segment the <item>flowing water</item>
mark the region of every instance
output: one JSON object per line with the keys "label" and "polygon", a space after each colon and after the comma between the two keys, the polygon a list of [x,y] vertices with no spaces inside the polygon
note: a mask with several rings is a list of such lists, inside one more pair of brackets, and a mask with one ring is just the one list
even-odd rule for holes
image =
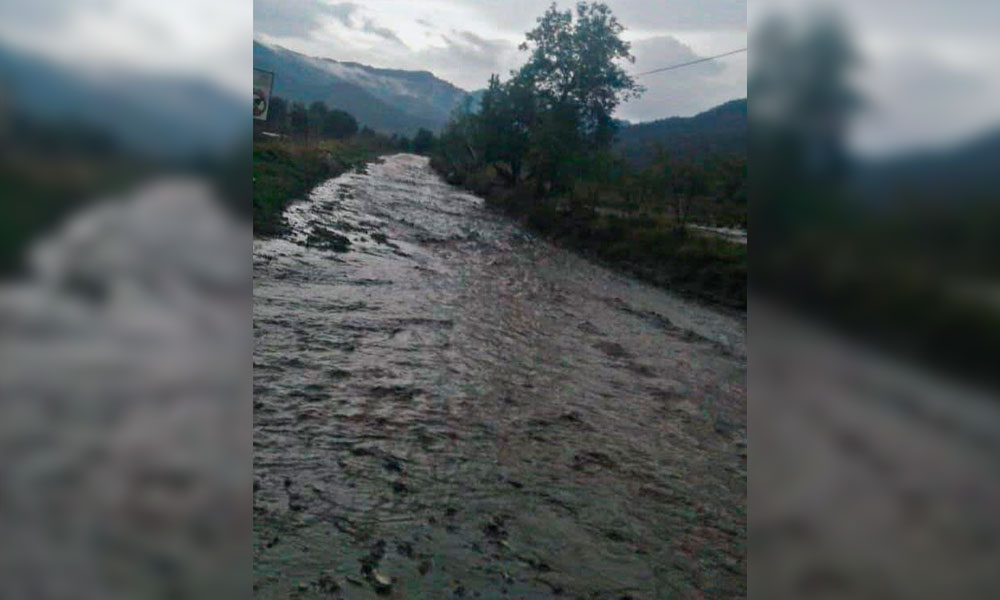
{"label": "flowing water", "polygon": [[746,595],[746,326],[744,320],[698,305],[607,270],[537,238],[514,223],[487,210],[482,200],[444,184],[420,156],[398,155],[318,186],[308,199],[287,209],[290,232],[281,239],[257,240],[254,245],[254,589],[259,597],[536,598],[666,598],[737,597]]}

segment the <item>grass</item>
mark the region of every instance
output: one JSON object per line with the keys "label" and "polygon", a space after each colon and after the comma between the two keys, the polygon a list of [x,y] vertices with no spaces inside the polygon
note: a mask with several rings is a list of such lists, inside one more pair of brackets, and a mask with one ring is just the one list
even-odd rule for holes
{"label": "grass", "polygon": [[[578,194],[573,197],[538,198],[530,186],[507,188],[489,168],[462,174],[448,173],[450,180],[485,198],[488,205],[521,221],[530,229],[564,246],[579,252],[614,269],[626,272],[644,281],[714,305],[742,311],[746,310],[748,261],[747,246],[711,236],[689,234],[677,228],[669,215],[649,211],[633,212],[626,210],[617,194]],[[432,165],[441,172],[443,164],[432,160]],[[613,212],[596,210],[599,208],[614,208]],[[586,202],[579,201],[580,196],[588,198]]]}
{"label": "grass", "polygon": [[610,215],[599,215],[576,217],[571,213],[563,213],[554,218],[539,218],[537,210],[529,214],[529,221],[536,230],[542,231],[613,266],[617,267],[653,284],[713,303],[739,309],[746,309],[747,256],[746,246],[711,237],[679,233],[668,219],[648,217],[621,217]]}
{"label": "grass", "polygon": [[255,236],[269,236],[279,234],[284,228],[283,212],[286,206],[293,201],[304,198],[308,192],[320,183],[369,162],[386,151],[377,140],[365,140],[356,138],[344,141],[330,140],[307,142],[288,140],[254,141],[253,151],[253,230]]}
{"label": "grass", "polygon": [[3,218],[0,218],[0,278],[17,273],[23,266],[24,253],[33,241],[56,228],[71,214],[103,195],[119,192],[139,180],[144,171],[142,167],[117,158],[105,159],[82,157],[62,157],[29,156],[0,158],[0,185],[6,204]]}

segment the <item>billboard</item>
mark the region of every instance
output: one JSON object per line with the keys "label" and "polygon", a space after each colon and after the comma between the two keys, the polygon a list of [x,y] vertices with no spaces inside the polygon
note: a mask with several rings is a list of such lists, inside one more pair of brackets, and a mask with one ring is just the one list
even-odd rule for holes
{"label": "billboard", "polygon": [[253,76],[253,118],[256,120],[267,120],[267,115],[271,97],[274,75],[272,72],[254,68]]}

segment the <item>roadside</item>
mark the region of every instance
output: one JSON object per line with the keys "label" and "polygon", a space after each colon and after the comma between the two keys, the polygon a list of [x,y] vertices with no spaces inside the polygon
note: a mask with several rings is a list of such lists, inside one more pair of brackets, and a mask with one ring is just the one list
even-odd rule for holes
{"label": "roadside", "polygon": [[516,219],[532,231],[563,247],[576,251],[597,262],[651,284],[724,309],[746,312],[748,254],[745,237],[741,240],[725,235],[706,235],[703,230],[680,235],[671,219],[665,215],[606,210],[595,202],[583,202],[565,197],[539,198],[527,183],[507,188],[500,179],[483,172],[456,177],[454,173],[445,173],[446,165],[432,160],[432,166],[451,183],[459,185],[486,199],[487,205]]}

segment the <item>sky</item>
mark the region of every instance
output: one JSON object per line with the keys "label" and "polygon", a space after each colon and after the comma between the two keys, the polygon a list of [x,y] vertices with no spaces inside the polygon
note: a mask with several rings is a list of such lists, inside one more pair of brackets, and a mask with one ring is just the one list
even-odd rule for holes
{"label": "sky", "polygon": [[993,0],[841,0],[834,3],[799,0],[752,0],[748,16],[751,33],[767,18],[775,14],[799,16],[817,8],[828,9],[832,3],[847,26],[862,59],[853,82],[867,105],[854,122],[852,146],[863,155],[878,157],[929,149],[945,149],[1000,127],[1000,37],[996,34],[1000,19],[1000,2]]}
{"label": "sky", "polygon": [[127,71],[150,75],[166,75],[207,80],[222,88],[246,97],[252,84],[252,54],[250,40],[253,23],[253,2],[248,0],[0,0],[0,43],[46,57],[62,64],[94,71]]}
{"label": "sky", "polygon": [[[506,74],[526,59],[516,47],[550,0],[266,0],[34,0],[0,0],[0,43],[34,51],[70,64],[202,77],[241,95],[251,87],[251,36],[312,55],[387,67],[427,70],[467,90],[482,88],[491,73]],[[989,0],[836,0],[835,5],[848,19],[865,60],[857,80],[870,105],[859,119],[853,139],[856,149],[876,156],[957,143],[1000,123],[1000,38],[995,31],[1000,19],[1000,2]],[[771,12],[801,12],[806,0],[737,0],[607,0],[625,28],[637,60],[632,72],[645,71],[747,46],[748,33]],[[634,121],[695,114],[731,99],[746,96],[747,53],[639,79],[649,89],[642,98],[623,107],[618,116]]]}
{"label": "sky", "polygon": [[[517,48],[551,0],[367,0],[355,2],[312,0],[257,0],[254,4],[254,37],[310,55],[357,62],[374,66],[430,71],[439,77],[467,90],[482,89],[493,72],[505,77],[527,59]],[[626,29],[625,38],[632,43],[636,62],[629,70],[638,73],[747,46],[746,0],[608,0],[608,4]],[[693,115],[733,99],[746,97],[746,54],[742,54],[676,71],[639,78],[647,90],[643,97],[622,107],[617,116],[634,121]],[[568,9],[573,3],[562,0],[560,6]]]}

